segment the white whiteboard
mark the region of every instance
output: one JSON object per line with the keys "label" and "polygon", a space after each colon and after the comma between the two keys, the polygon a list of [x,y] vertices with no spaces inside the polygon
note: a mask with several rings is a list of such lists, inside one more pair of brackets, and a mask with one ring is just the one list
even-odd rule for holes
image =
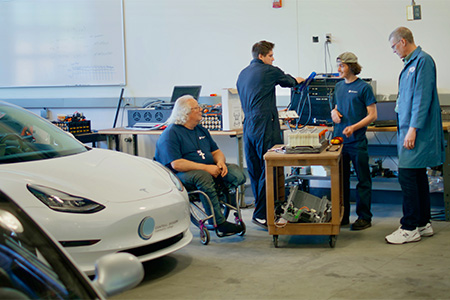
{"label": "white whiteboard", "polygon": [[124,31],[123,20],[123,5],[122,0],[0,0],[0,87],[20,87],[114,85],[125,85]]}

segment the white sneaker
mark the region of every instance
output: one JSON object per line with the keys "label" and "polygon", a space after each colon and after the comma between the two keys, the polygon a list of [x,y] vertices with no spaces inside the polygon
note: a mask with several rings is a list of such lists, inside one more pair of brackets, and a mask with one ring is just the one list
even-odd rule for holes
{"label": "white sneaker", "polygon": [[421,237],[418,229],[412,230],[406,230],[399,228],[391,234],[385,237],[386,242],[390,243],[391,244],[402,244],[412,242],[416,242],[421,240]]}
{"label": "white sneaker", "polygon": [[423,237],[430,237],[434,235],[434,232],[431,223],[427,223],[426,225],[422,227],[418,227],[418,230],[422,238]]}

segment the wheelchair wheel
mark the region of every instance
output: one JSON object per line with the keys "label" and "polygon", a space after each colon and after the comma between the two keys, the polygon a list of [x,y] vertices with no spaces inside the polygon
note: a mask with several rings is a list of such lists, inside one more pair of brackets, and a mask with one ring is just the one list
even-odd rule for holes
{"label": "wheelchair wheel", "polygon": [[200,231],[200,240],[203,245],[207,245],[209,243],[210,239],[210,234],[207,228],[205,227],[203,227]]}

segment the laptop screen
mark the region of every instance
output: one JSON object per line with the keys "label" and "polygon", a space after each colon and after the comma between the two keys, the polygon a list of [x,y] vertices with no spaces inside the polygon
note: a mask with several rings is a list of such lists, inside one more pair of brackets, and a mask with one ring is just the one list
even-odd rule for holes
{"label": "laptop screen", "polygon": [[180,97],[186,95],[191,95],[198,101],[200,95],[201,87],[202,86],[174,86],[174,89],[171,97],[171,101],[169,102],[174,103]]}
{"label": "laptop screen", "polygon": [[381,101],[377,102],[376,107],[377,105],[377,121],[395,120],[396,121],[397,119],[395,109],[396,102],[395,100],[393,101]]}

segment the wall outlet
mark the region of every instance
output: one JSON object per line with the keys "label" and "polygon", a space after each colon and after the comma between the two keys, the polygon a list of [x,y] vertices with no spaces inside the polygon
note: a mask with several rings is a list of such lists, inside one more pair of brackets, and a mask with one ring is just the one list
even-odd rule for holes
{"label": "wall outlet", "polygon": [[127,106],[131,106],[132,104],[132,98],[123,98],[124,105]]}
{"label": "wall outlet", "polygon": [[332,37],[331,33],[327,33],[325,36],[326,40],[326,43],[331,43],[332,41]]}
{"label": "wall outlet", "polygon": [[319,37],[317,36],[312,36],[312,42],[314,43],[318,43],[319,41]]}

